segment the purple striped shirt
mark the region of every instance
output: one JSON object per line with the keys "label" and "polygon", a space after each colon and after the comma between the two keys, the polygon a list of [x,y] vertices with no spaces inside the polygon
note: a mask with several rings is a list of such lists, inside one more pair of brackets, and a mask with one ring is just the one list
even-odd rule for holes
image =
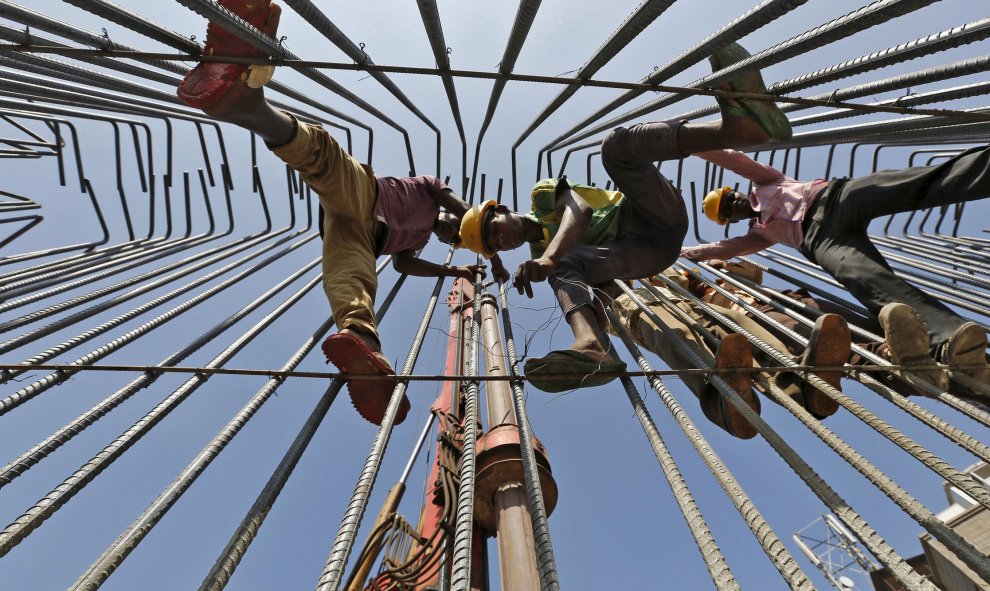
{"label": "purple striped shirt", "polygon": [[417,250],[425,246],[431,237],[433,227],[440,210],[436,197],[448,187],[434,176],[402,177],[376,177],[377,189],[377,198],[374,210],[374,218],[386,224],[387,232],[379,254],[393,254],[408,250]]}

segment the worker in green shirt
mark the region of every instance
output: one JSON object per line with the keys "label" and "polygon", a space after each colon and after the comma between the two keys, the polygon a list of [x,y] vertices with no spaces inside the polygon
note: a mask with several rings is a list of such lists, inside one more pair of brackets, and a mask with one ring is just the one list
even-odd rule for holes
{"label": "worker in green shirt", "polygon": [[[462,220],[460,230],[461,245],[487,257],[530,243],[532,259],[520,264],[512,282],[519,292],[532,297],[532,284],[548,280],[575,338],[568,347],[526,361],[526,375],[535,387],[552,392],[605,384],[626,367],[609,347],[604,328],[607,323],[597,291],[618,279],[633,279],[656,274],[676,261],[689,224],[683,197],[658,171],[654,162],[679,159],[701,151],[745,147],[791,137],[788,120],[773,102],[755,100],[718,98],[722,120],[710,123],[658,122],[615,128],[602,142],[602,164],[620,191],[610,192],[554,179],[539,181],[533,190],[533,210],[523,216],[491,201],[473,207]],[[760,73],[752,70],[721,86],[725,90],[755,93],[767,93]],[[736,43],[715,51],[709,60],[715,72],[750,56]],[[558,374],[580,374],[563,380]]]}

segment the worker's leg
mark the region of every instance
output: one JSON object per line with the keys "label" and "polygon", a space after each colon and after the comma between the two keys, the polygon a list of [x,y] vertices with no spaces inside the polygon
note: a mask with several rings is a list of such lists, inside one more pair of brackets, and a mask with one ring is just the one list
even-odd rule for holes
{"label": "worker's leg", "polygon": [[285,145],[274,148],[273,152],[294,169],[300,171],[317,193],[324,210],[325,229],[323,255],[324,285],[338,328],[346,332],[355,332],[372,351],[380,351],[373,309],[377,283],[374,271],[376,252],[373,212],[375,200],[375,179],[366,168],[354,159],[321,127],[300,123],[292,140]]}
{"label": "worker's leg", "polygon": [[941,346],[967,321],[936,299],[897,276],[883,257],[867,236],[865,226],[849,224],[845,217],[833,215],[829,207],[821,207],[816,209],[814,218],[808,228],[802,252],[811,260],[817,263],[838,281],[875,316],[879,315],[881,309],[888,303],[899,302],[909,306],[921,315],[928,328],[930,349],[933,357]]}
{"label": "worker's leg", "polygon": [[[746,340],[718,338],[718,345],[710,344],[661,304],[647,304],[671,333],[665,333],[653,319],[642,311],[626,294],[614,300],[613,309],[620,320],[640,345],[657,355],[673,370],[698,369],[697,364],[675,346],[675,336],[683,340],[689,348],[703,360],[703,367],[733,368],[750,366],[753,360]],[[692,373],[684,373],[679,378],[699,400],[703,412],[708,419],[734,436],[746,439],[753,437],[757,432],[703,375]],[[761,409],[759,401],[752,389],[752,381],[749,374],[724,374],[724,378],[737,394],[759,415]],[[644,300],[653,299],[649,295],[637,292]],[[689,311],[689,306],[681,305],[682,310]]]}
{"label": "worker's leg", "polygon": [[606,246],[580,246],[570,251],[556,267],[548,279],[568,324],[575,336],[574,341],[567,349],[589,356],[596,360],[613,361],[617,358],[608,351],[599,329],[608,323],[596,315],[596,300],[603,298],[596,286],[606,285],[615,279],[634,279],[655,274],[670,265],[677,256],[677,248],[672,245],[652,245],[648,242],[625,240],[611,243]]}
{"label": "worker's leg", "polygon": [[[806,346],[797,345],[791,338],[780,339],[769,329],[765,327],[747,312],[740,310],[714,306],[718,312],[728,317],[748,333],[802,365],[838,366],[845,363],[849,355],[850,338],[848,330],[840,317],[828,317],[821,325],[806,331],[810,344]],[[783,371],[774,375],[772,380],[785,394],[819,418],[831,417],[838,409],[838,403],[830,396],[802,380],[793,372]],[[717,336],[722,337],[728,331],[698,308],[694,312],[698,323]],[[780,362],[767,353],[757,350],[754,355],[756,365],[779,366]],[[818,372],[819,376],[835,388],[841,390],[840,383],[842,372]],[[786,315],[783,323],[787,328],[795,329],[799,323]]]}
{"label": "worker's leg", "polygon": [[851,219],[864,222],[882,216],[980,199],[990,196],[990,146],[968,150],[936,165],[880,172],[849,180],[832,199],[835,203],[829,204],[829,208]]}
{"label": "worker's leg", "polygon": [[[291,119],[284,113],[274,108],[263,98],[262,87],[271,76],[271,68],[216,62],[204,62],[199,64],[184,77],[177,90],[178,97],[189,106],[203,110],[216,119],[244,127],[272,145],[280,145],[292,139],[293,127]],[[282,9],[268,0],[220,0],[220,5],[254,26],[270,37],[274,37]],[[207,28],[205,54],[244,57],[260,57],[260,51],[217,25],[210,22]]]}

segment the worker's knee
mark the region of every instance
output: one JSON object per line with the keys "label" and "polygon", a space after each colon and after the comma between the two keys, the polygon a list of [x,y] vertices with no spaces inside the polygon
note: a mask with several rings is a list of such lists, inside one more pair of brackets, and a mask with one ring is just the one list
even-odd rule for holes
{"label": "worker's knee", "polygon": [[606,135],[602,142],[601,149],[603,161],[612,162],[622,162],[626,153],[629,140],[629,129],[620,126],[615,128]]}

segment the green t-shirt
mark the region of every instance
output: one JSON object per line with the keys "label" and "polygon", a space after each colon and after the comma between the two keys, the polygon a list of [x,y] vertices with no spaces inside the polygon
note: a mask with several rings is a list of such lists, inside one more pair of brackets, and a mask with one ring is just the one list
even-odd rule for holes
{"label": "green t-shirt", "polygon": [[[567,181],[570,187],[589,203],[593,210],[592,219],[579,244],[586,245],[599,245],[616,238],[619,232],[619,219],[624,196],[621,192],[602,189],[574,183]],[[560,223],[560,217],[555,210],[556,191],[558,179],[551,178],[539,181],[532,189],[532,210],[525,216],[543,226],[544,236],[542,240],[530,242],[532,258],[540,258],[558,231]]]}

